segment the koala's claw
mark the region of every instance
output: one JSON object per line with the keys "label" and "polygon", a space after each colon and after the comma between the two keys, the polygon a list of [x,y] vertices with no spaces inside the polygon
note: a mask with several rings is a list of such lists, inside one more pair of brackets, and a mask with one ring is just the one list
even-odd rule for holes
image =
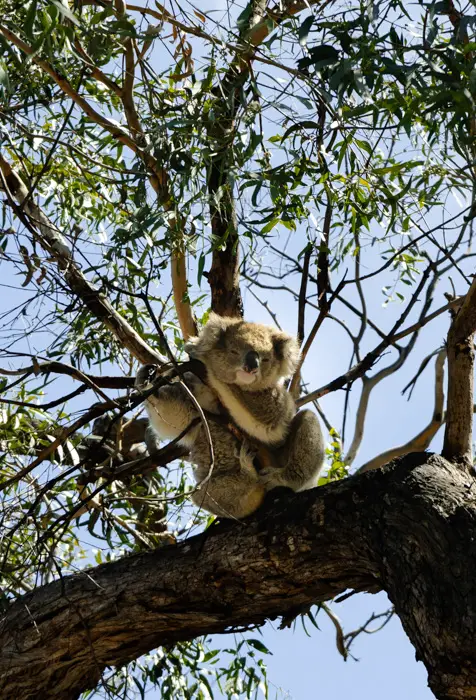
{"label": "koala's claw", "polygon": [[239,455],[239,459],[241,467],[245,469],[251,469],[256,473],[256,469],[254,465],[254,461],[257,454],[257,450],[245,439],[242,443],[240,448]]}
{"label": "koala's claw", "polygon": [[260,481],[263,485],[266,491],[270,491],[271,489],[284,486],[288,486],[287,481],[284,476],[284,469],[277,469],[273,467],[263,468],[265,469],[260,470],[259,475]]}

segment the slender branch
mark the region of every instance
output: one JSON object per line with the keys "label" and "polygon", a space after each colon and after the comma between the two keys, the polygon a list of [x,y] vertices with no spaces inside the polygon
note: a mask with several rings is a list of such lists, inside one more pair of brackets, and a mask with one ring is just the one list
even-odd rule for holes
{"label": "slender branch", "polygon": [[196,324],[190,309],[190,303],[188,297],[188,288],[186,266],[186,255],[176,249],[171,258],[171,274],[174,304],[184,340],[197,334],[197,329]]}
{"label": "slender branch", "polygon": [[417,328],[421,328],[439,315],[448,310],[457,306],[461,303],[461,299],[455,299],[434,312],[417,323],[398,333],[391,333],[371,352],[366,355],[363,360],[355,365],[346,373],[316,390],[297,400],[297,405],[301,406],[309,402],[319,398],[327,394],[342,388],[348,383],[352,383],[368,371],[386,348],[393,344],[398,340],[414,332]]}
{"label": "slender branch", "polygon": [[101,495],[93,496],[87,486],[80,486],[80,498],[84,503],[83,507],[76,511],[74,518],[77,519],[83,514],[88,511],[94,510],[100,513],[107,519],[113,522],[114,524],[128,532],[140,545],[144,546],[148,549],[153,549],[153,544],[133,527],[128,524],[123,517],[118,516],[103,505]]}
{"label": "slender branch", "polygon": [[31,472],[44,461],[48,459],[68,438],[90,422],[96,418],[102,415],[109,410],[115,407],[114,403],[111,401],[108,403],[97,404],[90,409],[80,418],[61,430],[61,434],[51,443],[41,451],[37,458],[21,469],[11,478],[3,480],[0,484],[0,491],[3,491],[13,484],[21,480]]}
{"label": "slender branch", "polygon": [[[301,278],[301,282],[298,301],[298,322],[297,337],[300,347],[304,341],[305,327],[305,314],[307,299],[306,300],[308,277],[309,279],[309,268],[311,256],[313,249],[312,243],[308,243],[304,253]],[[301,376],[301,371],[298,372],[293,379],[289,389],[294,399],[298,397],[300,392]]]}
{"label": "slender branch", "polygon": [[134,47],[132,38],[128,37],[124,43],[124,49],[125,65],[123,86],[122,101],[124,108],[130,131],[136,138],[143,135],[143,131],[135,105],[133,93],[134,87],[135,68]]}
{"label": "slender branch", "polygon": [[88,387],[86,386],[80,386],[70,393],[59,398],[51,401],[43,405],[30,402],[16,400],[4,398],[5,397],[0,398],[0,404],[10,405],[30,408],[41,411],[47,411],[58,406],[66,403],[70,400],[80,395],[86,391]]}
{"label": "slender branch", "polygon": [[[142,160],[149,170],[149,180],[166,211],[170,211],[172,207],[168,175],[166,171],[151,154],[140,148],[136,140],[132,138],[120,127],[106,118],[98,112],[46,61],[36,56],[34,50],[6,27],[0,23],[0,33],[26,54],[32,56],[32,60],[55,81],[62,91],[74,101],[86,115],[96,123],[104,128],[122,143],[126,145]],[[132,42],[129,52],[126,48],[126,71],[122,98],[128,123],[134,136],[142,136],[142,132],[133,101],[132,91],[133,87],[134,65]],[[182,300],[177,309],[183,335],[187,337],[195,332],[195,324],[191,310],[190,303]],[[173,216],[168,223],[173,228],[177,228],[177,219]],[[174,266],[172,262],[172,278],[174,275]],[[186,286],[186,279],[182,284]],[[185,271],[185,262],[182,269]]]}
{"label": "slender branch", "polygon": [[[319,313],[318,317],[315,322],[303,347],[301,354],[300,360],[289,387],[289,391],[294,395],[299,385],[301,374],[301,370],[310,349],[319,329],[327,315],[331,307],[333,301],[341,290],[344,283],[344,278],[343,278],[332,295],[330,299],[323,307]],[[309,395],[305,397],[307,399]]]}
{"label": "slender branch", "polygon": [[103,84],[120,98],[122,95],[122,89],[116,82],[104,74],[104,72],[95,65],[92,58],[88,54],[77,38],[74,41],[75,48],[78,54],[90,71],[90,74],[94,79]]}
{"label": "slender branch", "polygon": [[320,245],[317,263],[318,270],[317,275],[317,282],[318,300],[319,308],[324,311],[329,311],[327,297],[330,288],[329,269],[329,239],[332,214],[332,205],[329,195],[324,218],[323,230],[324,238]]}
{"label": "slender branch", "polygon": [[127,462],[123,464],[111,466],[97,467],[85,473],[78,478],[78,483],[85,484],[95,482],[98,478],[115,479],[113,480],[122,479],[138,474],[144,475],[177,459],[185,458],[190,452],[187,448],[177,444],[178,440],[184,437],[187,432],[198,424],[200,419],[196,417],[177,438],[169,443],[164,447],[148,455]]}
{"label": "slender branch", "polygon": [[304,252],[301,277],[301,281],[298,304],[298,321],[297,336],[300,346],[303,343],[305,334],[305,316],[306,300],[307,286],[309,274],[309,268],[313,247],[311,243],[308,243]]}
{"label": "slender branch", "polygon": [[0,23],[0,33],[13,44],[27,55],[32,57],[33,62],[52,78],[64,93],[74,101],[86,115],[96,123],[104,128],[122,143],[127,146],[143,160],[154,172],[159,181],[162,182],[163,177],[163,173],[160,169],[155,172],[157,164],[155,159],[143,152],[136,143],[122,128],[99,113],[80,95],[76,91],[67,80],[60,75],[48,62],[35,55],[34,49],[27,44],[5,26]]}
{"label": "slender branch", "polygon": [[[293,264],[295,271],[301,273],[302,271],[302,266],[294,259],[285,252],[277,248],[271,244],[269,244],[269,248],[279,255],[283,257]],[[335,298],[360,318],[362,319],[362,312],[341,295],[339,295]],[[387,336],[371,319],[367,319],[367,323],[372,330],[383,339],[387,338]],[[316,284],[317,284],[317,278],[311,274],[309,276],[309,280]],[[348,284],[348,280],[346,280],[346,284]],[[250,280],[254,283],[256,281]]]}
{"label": "slender branch", "polygon": [[451,301],[417,322],[411,326],[408,327],[401,332],[396,334],[392,337],[392,342],[396,342],[401,339],[426,325],[437,317],[445,312],[458,307],[461,303],[461,298],[458,298]]}
{"label": "slender branch", "polygon": [[[0,172],[3,179],[3,185],[20,218],[43,248],[54,260],[73,294],[81,300],[93,315],[105,325],[125,348],[142,363],[154,363],[163,364],[164,359],[145,342],[132,327],[115,309],[102,292],[87,280],[75,262],[72,252],[61,233],[33,201],[27,201],[28,190],[18,174],[14,171],[8,162],[0,155]],[[21,207],[15,206],[15,201],[19,203]]]}
{"label": "slender branch", "polygon": [[[110,410],[119,408],[119,414],[116,419],[138,406],[147,398],[155,393],[159,387],[167,383],[169,378],[161,376],[166,368],[162,367],[158,376],[147,389],[138,390],[122,397],[93,405],[84,415],[69,425],[61,429],[59,435],[51,444],[44,448],[32,462],[21,469],[12,477],[0,483],[0,491],[21,480],[47,459],[73,434],[92,421]],[[188,368],[195,368],[197,361],[189,363],[183,363],[180,368],[183,372]]]}
{"label": "slender branch", "polygon": [[359,468],[356,473],[360,474],[380,467],[397,457],[412,452],[417,452],[426,450],[430,445],[432,440],[442,425],[444,421],[443,411],[444,407],[444,365],[446,358],[446,349],[442,349],[438,354],[435,363],[435,400],[433,414],[431,419],[427,426],[414,437],[406,443],[400,446],[392,448],[378,455]]}
{"label": "slender branch", "polygon": [[[413,349],[417,340],[421,324],[427,313],[433,300],[433,294],[440,273],[436,272],[427,290],[425,301],[420,312],[418,323],[414,324],[415,329],[411,338],[407,345],[403,348],[398,348],[398,357],[394,362],[371,377],[363,376],[363,387],[357,412],[354,434],[351,445],[344,460],[349,465],[353,463],[363,438],[365,419],[367,411],[370,395],[375,386],[384,379],[400,369],[403,365]],[[363,315],[365,312],[365,302],[363,302]]]}
{"label": "slender branch", "polygon": [[[0,367],[0,374],[11,376],[16,375],[45,374],[47,375],[51,373],[67,375],[86,384],[96,391],[100,388],[113,389],[122,389],[133,388],[135,379],[131,377],[97,376],[86,374],[77,368],[67,364],[56,361],[48,361],[40,363],[35,362],[31,365],[20,369],[12,370]],[[109,398],[103,394],[103,398]]]}

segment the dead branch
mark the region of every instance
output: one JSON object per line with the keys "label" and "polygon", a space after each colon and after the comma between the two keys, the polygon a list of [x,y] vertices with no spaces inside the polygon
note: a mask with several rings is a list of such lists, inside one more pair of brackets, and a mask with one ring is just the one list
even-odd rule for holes
{"label": "dead branch", "polygon": [[[393,607],[390,609],[378,614],[373,613],[364,624],[344,635],[345,648],[348,653],[351,646],[355,639],[361,634],[375,634],[388,624],[396,612]],[[376,627],[369,629],[369,625],[378,620],[381,620],[383,617],[383,621],[379,623]]]}
{"label": "dead branch", "polygon": [[[343,278],[330,298],[330,299],[321,310],[304,344],[301,354],[298,366],[293,376],[291,383],[288,390],[294,395],[299,385],[301,374],[301,370],[310,349],[320,327],[327,316],[333,301],[342,289],[344,282]],[[308,394],[305,398],[309,396]]]}
{"label": "dead branch", "polygon": [[[320,388],[298,399],[296,403],[299,407],[306,404],[327,394],[342,388],[347,384],[351,384],[357,379],[365,374],[373,365],[386,348],[395,343],[395,342],[423,327],[437,316],[461,303],[460,298],[445,305],[436,311],[424,318],[419,322],[398,333],[390,332],[375,349],[366,355],[361,362],[356,363],[349,371]],[[401,321],[401,316],[394,327],[399,326]]]}

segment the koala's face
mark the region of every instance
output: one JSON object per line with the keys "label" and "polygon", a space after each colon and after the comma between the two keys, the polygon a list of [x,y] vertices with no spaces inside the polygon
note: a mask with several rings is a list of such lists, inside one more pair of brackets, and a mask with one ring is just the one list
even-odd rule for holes
{"label": "koala's face", "polygon": [[295,339],[272,327],[219,316],[212,314],[209,321],[204,327],[198,337],[190,339],[186,345],[186,350],[191,356],[201,360],[219,380],[228,384],[236,384],[251,391],[266,388],[275,384],[282,378],[292,375],[299,359],[299,348]]}

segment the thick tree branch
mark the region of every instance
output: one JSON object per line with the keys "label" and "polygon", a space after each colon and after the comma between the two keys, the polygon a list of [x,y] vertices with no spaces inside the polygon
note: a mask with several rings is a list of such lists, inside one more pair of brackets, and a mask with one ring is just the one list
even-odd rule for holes
{"label": "thick tree branch", "polygon": [[243,100],[241,93],[244,84],[250,72],[256,49],[276,26],[285,19],[298,13],[308,5],[298,3],[288,3],[272,9],[266,9],[266,0],[256,0],[251,3],[251,9],[248,26],[240,32],[240,40],[244,43],[238,47],[232,61],[219,86],[215,87],[216,107],[212,112],[213,118],[208,127],[209,136],[214,146],[215,155],[211,158],[208,182],[213,243],[212,265],[208,275],[212,300],[212,309],[220,315],[243,316],[243,306],[239,284],[239,240],[234,198],[230,176],[233,168],[233,150],[230,142],[235,137],[234,122],[239,108]]}
{"label": "thick tree branch", "polygon": [[476,276],[467,294],[451,325],[447,342],[448,364],[448,395],[446,425],[443,449],[443,455],[448,459],[459,462],[468,467],[473,467],[472,442],[474,366],[474,335],[476,331]]}
{"label": "thick tree branch", "polygon": [[432,691],[441,699],[472,697],[476,689],[476,651],[473,640],[476,617],[475,552],[473,538],[476,510],[467,477],[439,457],[413,453],[386,469],[295,495],[278,497],[245,523],[226,523],[180,544],[107,564],[63,579],[23,596],[6,611],[0,630],[0,687],[4,697],[41,700],[68,700],[98,683],[104,667],[121,665],[162,644],[170,644],[205,634],[231,631],[237,626],[263,623],[267,619],[291,614],[293,609],[333,598],[347,589],[387,591],[418,654],[427,666]]}

